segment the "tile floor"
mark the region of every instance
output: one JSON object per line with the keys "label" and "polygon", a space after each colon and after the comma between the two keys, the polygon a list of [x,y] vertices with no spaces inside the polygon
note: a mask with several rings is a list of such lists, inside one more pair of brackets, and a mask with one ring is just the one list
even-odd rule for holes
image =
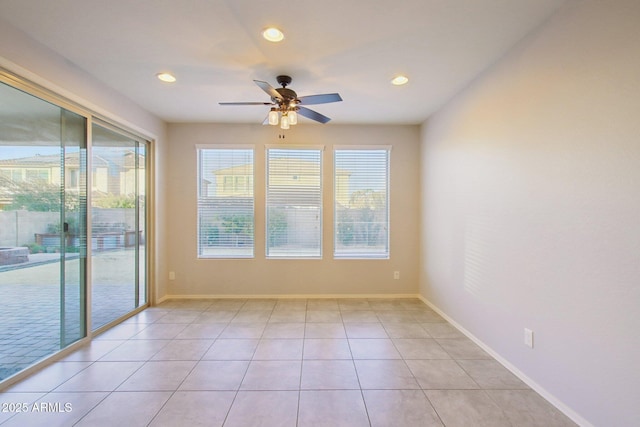
{"label": "tile floor", "polygon": [[317,299],[271,300],[235,299],[231,300],[174,300],[146,310],[103,334],[73,354],[0,393],[0,425],[5,426],[243,426],[413,426],[569,426],[575,424],[417,299]]}

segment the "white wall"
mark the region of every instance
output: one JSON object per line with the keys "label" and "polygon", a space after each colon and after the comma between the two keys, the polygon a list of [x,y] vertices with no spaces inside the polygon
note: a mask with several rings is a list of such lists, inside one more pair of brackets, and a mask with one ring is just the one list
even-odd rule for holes
{"label": "white wall", "polygon": [[[182,296],[251,295],[416,295],[418,290],[418,220],[419,202],[417,188],[419,180],[419,126],[364,126],[300,124],[285,132],[285,142],[278,139],[278,130],[270,126],[254,125],[194,124],[170,124],[168,133],[170,142],[170,168],[166,190],[169,204],[169,249],[170,269],[175,272],[176,279],[170,283],[168,294]],[[325,147],[323,162],[323,260],[266,260],[264,254],[264,168],[265,144],[277,144],[290,145],[321,145]],[[197,259],[196,236],[196,144],[255,144],[255,196],[255,258],[246,260]],[[392,145],[390,179],[391,183],[390,242],[391,260],[333,260],[332,150],[334,145]],[[400,271],[400,280],[393,280],[393,271]]]}
{"label": "white wall", "polygon": [[[543,393],[583,424],[602,426],[640,426],[640,118],[640,4],[637,0],[585,1],[569,3],[539,31],[525,40],[423,125],[421,163],[422,204],[421,295],[543,389]],[[534,350],[523,345],[523,330],[526,326],[535,332]]]}
{"label": "white wall", "polygon": [[[115,123],[129,128],[153,140],[152,150],[155,162],[154,169],[154,179],[156,187],[161,188],[165,185],[166,150],[167,144],[165,136],[166,128],[164,122],[141,108],[123,95],[108,87],[44,46],[38,43],[22,32],[0,18],[0,66],[23,79],[33,82],[84,107],[110,119]],[[161,190],[156,196],[154,202],[154,210],[156,234],[155,244],[157,248],[165,248],[165,200]],[[156,290],[156,294],[163,295],[167,292],[165,280],[167,274],[162,268],[167,265],[166,259],[167,253],[163,250],[158,250],[153,277],[157,279],[151,284]]]}

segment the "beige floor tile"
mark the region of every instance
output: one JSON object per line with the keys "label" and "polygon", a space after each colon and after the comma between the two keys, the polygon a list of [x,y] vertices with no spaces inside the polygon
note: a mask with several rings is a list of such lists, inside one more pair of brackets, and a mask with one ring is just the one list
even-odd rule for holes
{"label": "beige floor tile", "polygon": [[372,310],[368,300],[364,299],[357,299],[339,299],[338,304],[341,311],[362,310]]}
{"label": "beige floor tile", "polygon": [[268,320],[269,323],[289,323],[304,322],[306,317],[306,311],[302,310],[282,311],[276,311],[274,310],[270,316]]}
{"label": "beige floor tile", "polygon": [[336,311],[340,309],[340,308],[336,299],[307,299],[307,310],[331,310]]}
{"label": "beige floor tile", "polygon": [[132,323],[126,324],[122,323],[102,333],[94,338],[94,341],[103,340],[126,340],[134,336],[149,326],[148,324],[140,323]]}
{"label": "beige floor tile", "polygon": [[285,311],[306,311],[307,307],[307,300],[302,298],[293,298],[289,299],[279,299],[276,304],[274,308],[274,312]]}
{"label": "beige floor tile", "polygon": [[305,338],[346,338],[346,335],[343,323],[307,323],[305,329]]}
{"label": "beige floor tile", "polygon": [[423,389],[478,389],[479,387],[467,373],[453,360],[405,360],[415,378]]}
{"label": "beige floor tile", "polygon": [[111,351],[125,342],[124,340],[95,340],[83,346],[62,359],[62,361],[96,361],[98,360]]}
{"label": "beige floor tile", "polygon": [[198,426],[217,427],[222,426],[233,401],[235,396],[235,392],[215,391],[178,391],[169,399],[153,420],[149,426],[154,427]]}
{"label": "beige floor tile", "polygon": [[123,323],[145,323],[149,324],[154,323],[169,312],[168,310],[157,310],[152,307],[147,309],[124,321]]}
{"label": "beige floor tile", "polygon": [[352,355],[354,359],[401,359],[401,355],[397,350],[391,339],[349,339],[349,343]]}
{"label": "beige floor tile", "polygon": [[231,311],[229,310],[217,310],[213,311],[209,310],[200,314],[194,321],[193,323],[222,323],[224,324],[230,322],[237,315],[238,311],[236,310]]}
{"label": "beige floor tile", "polygon": [[344,323],[379,323],[380,320],[374,311],[370,310],[341,310],[341,316]]}
{"label": "beige floor tile", "polygon": [[171,396],[172,392],[114,392],[107,397],[96,407],[87,414],[76,426],[79,427],[102,427],[125,426],[129,427],[146,426],[153,418]]}
{"label": "beige floor tile", "polygon": [[172,324],[188,324],[193,322],[199,317],[201,313],[194,311],[173,311],[160,318],[154,323],[163,324],[169,323]]}
{"label": "beige floor tile", "polygon": [[506,417],[502,410],[490,399],[484,391],[480,390],[427,390],[425,392],[432,405],[444,423],[448,427],[466,427],[470,426],[479,427],[512,427],[512,425]]}
{"label": "beige floor tile", "polygon": [[58,362],[43,369],[43,370],[32,375],[26,379],[10,387],[6,392],[48,392],[57,387],[90,365],[92,362]]}
{"label": "beige floor tile", "polygon": [[68,392],[75,391],[79,392],[86,391],[113,391],[144,364],[143,362],[95,362],[55,389],[58,392]]}
{"label": "beige floor tile", "polygon": [[394,339],[393,342],[404,359],[451,359],[450,355],[433,339],[416,339],[413,338],[409,339]]}
{"label": "beige floor tile", "polygon": [[320,426],[343,427],[367,427],[370,425],[363,399],[360,390],[328,390],[326,391],[300,391],[300,397],[298,423],[298,427]]}
{"label": "beige floor tile", "polygon": [[258,426],[262,425],[337,426],[499,426],[503,425],[567,427],[575,424],[418,299],[232,299],[167,301],[160,307],[149,308],[99,336],[94,341],[0,394],[0,402],[71,403],[73,412],[14,415],[0,412],[1,425],[27,427],[35,426],[102,425],[142,426],[153,425]]}
{"label": "beige floor tile", "polygon": [[158,306],[160,309],[170,306],[173,310],[177,312],[192,311],[202,311],[207,309],[212,305],[212,301],[208,300],[198,299],[180,299],[178,300],[173,300],[165,302]]}
{"label": "beige floor tile", "polygon": [[263,332],[262,338],[304,338],[305,324],[304,322],[298,322],[294,323],[269,323],[266,327]]}
{"label": "beige floor tile", "polygon": [[196,364],[196,361],[151,361],[146,363],[118,387],[117,391],[176,391],[180,385]]}
{"label": "beige floor tile", "polygon": [[156,323],[149,325],[144,329],[134,336],[133,335],[132,339],[173,339],[181,332],[186,328],[187,324],[180,323],[176,324],[172,324],[164,323],[162,324]]}
{"label": "beige floor tile", "polygon": [[386,311],[403,310],[404,308],[402,304],[398,300],[392,299],[370,299],[369,302],[371,308],[376,311]]}
{"label": "beige floor tile", "polygon": [[[28,408],[35,402],[44,396],[47,393],[39,392],[2,392],[0,395],[0,404],[6,404],[7,408],[6,412],[0,411],[0,424],[15,416],[20,409],[24,408],[23,404],[26,404]],[[16,406],[17,404],[21,405]]]}
{"label": "beige floor tile", "polygon": [[304,345],[303,358],[306,359],[352,359],[351,351],[347,339],[304,339]]}
{"label": "beige floor tile", "polygon": [[172,341],[155,354],[151,360],[200,360],[212,345],[215,341],[210,339],[194,340],[176,340],[178,339]]}
{"label": "beige floor tile", "polygon": [[487,390],[486,392],[493,401],[497,403],[514,426],[525,427],[576,427],[575,423],[544,399],[538,394],[531,390]]}
{"label": "beige floor tile", "polygon": [[443,426],[437,414],[422,391],[420,390],[363,390],[365,402],[372,427],[434,427]]}
{"label": "beige floor tile", "polygon": [[418,323],[383,323],[384,328],[390,338],[431,338],[427,331]]}
{"label": "beige floor tile", "polygon": [[240,323],[264,323],[268,322],[273,310],[240,310],[236,315],[231,321],[231,324]]}
{"label": "beige floor tile", "polygon": [[445,323],[446,321],[439,315],[434,311],[427,309],[422,310],[416,310],[413,314],[413,322],[424,323]]}
{"label": "beige floor tile", "polygon": [[209,312],[216,311],[214,312],[221,311],[239,311],[246,302],[246,299],[220,299],[218,300],[214,300],[206,311]]}
{"label": "beige floor tile", "polygon": [[255,339],[219,339],[214,342],[206,353],[202,357],[203,360],[251,360],[258,344],[259,340]]}
{"label": "beige floor tile", "polygon": [[234,338],[255,339],[261,337],[264,330],[266,326],[266,320],[265,323],[232,323],[227,326],[224,331],[220,334],[219,338],[225,338],[223,339]]}
{"label": "beige floor tile", "polygon": [[253,311],[257,310],[262,311],[269,311],[273,310],[276,305],[278,301],[277,299],[248,299],[245,303],[240,309],[240,311]]}
{"label": "beige floor tile", "polygon": [[183,381],[179,388],[181,390],[207,390],[211,391],[224,390],[238,390],[249,365],[249,361],[200,361]]}
{"label": "beige floor tile", "polygon": [[414,323],[415,321],[414,313],[410,311],[383,311],[378,313],[378,317],[383,324],[404,323]]}
{"label": "beige floor tile", "polygon": [[264,391],[260,392],[252,391],[239,391],[233,403],[224,426],[227,427],[267,427],[271,426],[288,427],[295,427],[296,423],[298,407],[298,391]]}
{"label": "beige floor tile", "polygon": [[253,357],[253,360],[302,360],[303,341],[302,339],[263,339],[259,342]]}
{"label": "beige floor tile", "polygon": [[457,360],[458,364],[476,381],[481,388],[486,389],[499,389],[503,390],[512,389],[528,389],[529,387],[503,366],[495,360]]}
{"label": "beige floor tile", "polygon": [[[18,414],[2,425],[4,427],[64,427],[73,425],[77,422],[91,410],[109,394],[106,392],[84,392],[80,393],[50,393],[40,399],[32,404],[28,412]],[[2,423],[2,419],[0,415],[0,423]]]}
{"label": "beige floor tile", "polygon": [[489,355],[477,345],[467,338],[459,338],[455,339],[435,339],[445,351],[454,359],[492,359]]}
{"label": "beige floor tile", "polygon": [[242,390],[299,390],[300,385],[301,361],[251,361],[240,388]]}
{"label": "beige floor tile", "polygon": [[355,364],[360,384],[362,389],[379,389],[377,390],[394,389],[399,390],[420,389],[420,386],[403,360],[355,360]]}
{"label": "beige floor tile", "polygon": [[307,310],[306,315],[306,322],[313,323],[339,323],[343,321],[340,311],[336,310]]}
{"label": "beige floor tile", "polygon": [[454,327],[448,323],[421,323],[421,325],[429,334],[433,338],[466,338],[463,334]]}
{"label": "beige floor tile", "polygon": [[388,335],[385,330],[381,323],[345,323],[345,330],[348,338],[388,338]]}
{"label": "beige floor tile", "polygon": [[176,336],[176,339],[214,339],[219,336],[226,326],[226,324],[220,323],[195,323],[187,325],[185,329]]}
{"label": "beige floor tile", "polygon": [[353,362],[350,360],[304,360],[302,367],[302,374],[301,389],[306,390],[333,390],[348,389],[359,390],[360,388]]}
{"label": "beige floor tile", "polygon": [[159,351],[172,341],[168,340],[130,340],[125,342],[101,358],[100,361],[148,361]]}

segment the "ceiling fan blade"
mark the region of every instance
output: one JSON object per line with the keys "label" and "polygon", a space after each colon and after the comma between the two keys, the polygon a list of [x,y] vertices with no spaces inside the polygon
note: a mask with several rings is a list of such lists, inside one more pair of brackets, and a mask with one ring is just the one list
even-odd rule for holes
{"label": "ceiling fan blade", "polygon": [[332,93],[330,94],[322,94],[305,96],[297,98],[301,104],[308,105],[324,104],[325,103],[339,102],[343,100],[338,93]]}
{"label": "ceiling fan blade", "polygon": [[325,123],[329,122],[331,119],[317,112],[307,108],[303,107],[297,107],[297,113],[305,117],[316,121],[324,124]]}
{"label": "ceiling fan blade", "polygon": [[272,98],[273,98],[281,100],[284,98],[268,83],[263,81],[255,80],[253,81],[265,92]]}
{"label": "ceiling fan blade", "polygon": [[219,105],[273,105],[273,103],[269,102],[219,102]]}

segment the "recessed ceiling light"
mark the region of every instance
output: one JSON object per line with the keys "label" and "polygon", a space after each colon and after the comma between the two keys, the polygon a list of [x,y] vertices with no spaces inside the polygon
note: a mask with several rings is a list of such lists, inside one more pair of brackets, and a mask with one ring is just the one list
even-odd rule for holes
{"label": "recessed ceiling light", "polygon": [[274,27],[270,27],[270,28],[265,29],[262,34],[265,39],[272,42],[279,42],[283,40],[284,38],[284,34],[279,29]]}
{"label": "recessed ceiling light", "polygon": [[398,75],[400,76],[397,76],[393,79],[391,81],[392,84],[397,86],[406,84],[409,80],[406,76],[402,75]]}
{"label": "recessed ceiling light", "polygon": [[176,81],[176,77],[169,73],[158,73],[157,76],[158,79],[164,82],[170,83],[174,83]]}

